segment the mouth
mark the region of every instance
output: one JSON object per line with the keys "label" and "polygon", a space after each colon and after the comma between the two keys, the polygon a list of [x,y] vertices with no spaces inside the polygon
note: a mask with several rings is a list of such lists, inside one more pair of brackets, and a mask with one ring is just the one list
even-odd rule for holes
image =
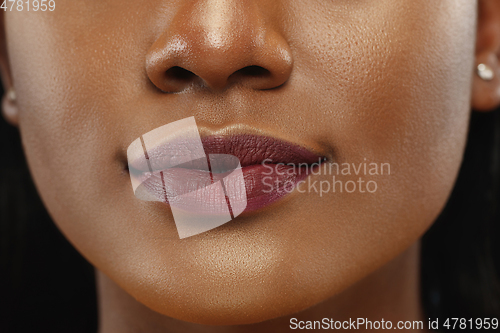
{"label": "mouth", "polygon": [[[129,161],[129,171],[132,178],[136,178],[143,200],[163,202],[168,205],[174,205],[187,211],[192,211],[194,206],[200,215],[220,215],[217,207],[221,207],[221,200],[228,204],[232,216],[236,207],[244,208],[236,214],[253,212],[266,207],[292,193],[297,184],[307,178],[315,168],[319,168],[326,158],[302,146],[271,137],[246,134],[227,136],[209,136],[201,138],[203,152],[193,152],[191,139],[175,139],[163,142],[149,149],[144,149],[145,157],[137,157]],[[221,189],[226,193],[217,193],[217,189],[207,191],[203,194],[193,194],[197,189],[204,188],[220,180],[224,185]],[[232,189],[233,195],[230,206],[227,189]],[[185,200],[175,200],[182,194]]]}

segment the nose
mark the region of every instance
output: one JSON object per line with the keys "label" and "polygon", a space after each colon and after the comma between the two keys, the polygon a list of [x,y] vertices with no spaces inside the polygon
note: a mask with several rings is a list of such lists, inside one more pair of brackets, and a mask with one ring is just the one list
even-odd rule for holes
{"label": "nose", "polygon": [[271,22],[273,13],[266,12],[265,16],[254,0],[201,0],[199,1],[187,1],[179,7],[164,31],[151,47],[146,56],[146,71],[151,82],[163,92],[179,92],[194,87],[201,87],[220,92],[232,85],[241,85],[257,90],[272,89],[280,86],[288,80],[293,66],[293,60],[290,48],[286,40]]}

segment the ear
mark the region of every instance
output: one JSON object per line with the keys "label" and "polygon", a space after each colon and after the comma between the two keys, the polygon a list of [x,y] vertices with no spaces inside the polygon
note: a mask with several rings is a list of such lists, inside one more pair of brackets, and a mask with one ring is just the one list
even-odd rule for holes
{"label": "ear", "polygon": [[2,97],[2,113],[7,122],[8,122],[14,126],[18,126],[18,110],[15,91],[13,85],[7,48],[6,34],[4,12],[0,10],[0,74],[4,90],[4,94]]}
{"label": "ear", "polygon": [[[471,107],[477,111],[490,111],[500,107],[500,63],[499,59],[500,53],[500,0],[478,0],[478,12],[477,33],[475,59],[476,57],[475,72],[473,81]],[[484,79],[480,77],[478,67],[481,63],[487,66],[487,71],[491,69],[493,76],[491,79]]]}

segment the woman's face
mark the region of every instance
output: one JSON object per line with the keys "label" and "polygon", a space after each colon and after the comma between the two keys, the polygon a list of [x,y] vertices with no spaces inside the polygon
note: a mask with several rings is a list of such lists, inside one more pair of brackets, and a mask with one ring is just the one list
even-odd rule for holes
{"label": "woman's face", "polygon": [[[6,12],[5,19],[8,52],[19,113],[19,126],[30,168],[40,193],[56,224],[80,252],[93,264],[144,305],[167,316],[205,324],[235,324],[255,322],[290,314],[332,297],[393,259],[422,235],[440,213],[453,186],[462,158],[469,118],[477,3],[469,0],[394,0],[356,1],[278,0],[136,1],[111,0],[105,1],[58,1],[54,12]],[[356,183],[356,190],[321,193],[306,182],[284,198],[205,233],[179,240],[170,208],[162,203],[141,201],[134,196],[127,168],[127,146],[139,136],[159,126],[194,115],[201,135],[263,134],[303,146],[327,158],[326,166],[351,164],[350,174],[323,172],[308,177],[309,183],[332,182],[333,175],[345,185],[349,181]],[[361,186],[372,180],[377,185],[373,194]],[[176,66],[192,72],[188,75],[168,70]],[[379,175],[370,174],[370,163],[378,164]],[[240,70],[249,66],[261,66],[262,71]],[[365,162],[369,170],[354,171]],[[379,167],[385,163],[383,176]]]}

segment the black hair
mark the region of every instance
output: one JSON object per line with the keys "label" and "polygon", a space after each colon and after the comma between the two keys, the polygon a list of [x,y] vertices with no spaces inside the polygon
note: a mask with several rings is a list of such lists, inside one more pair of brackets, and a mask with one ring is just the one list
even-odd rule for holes
{"label": "black hair", "polygon": [[463,162],[454,189],[444,209],[435,223],[422,239],[422,295],[427,315],[432,318],[439,318],[441,324],[448,318],[496,318],[500,319],[500,241],[500,211],[498,207],[500,200],[500,110],[488,113],[473,112],[471,116],[468,139]]}
{"label": "black hair", "polygon": [[36,190],[30,175],[24,155],[18,130],[8,124],[0,116],[0,261],[0,332],[8,333],[23,332],[80,333],[97,332],[97,305],[93,267],[80,255],[58,230],[47,212]]}
{"label": "black hair", "polygon": [[[18,131],[1,119],[0,127],[0,217],[0,332],[95,332],[97,327],[96,293],[93,269],[69,243],[52,222],[37,193],[26,164]],[[489,113],[472,113],[469,134],[464,160],[453,192],[444,210],[435,223],[422,239],[422,298],[427,317],[440,319],[441,324],[448,318],[500,318],[500,282],[498,273],[500,268],[500,242],[494,242],[500,237],[499,205],[500,171],[500,111]]]}

